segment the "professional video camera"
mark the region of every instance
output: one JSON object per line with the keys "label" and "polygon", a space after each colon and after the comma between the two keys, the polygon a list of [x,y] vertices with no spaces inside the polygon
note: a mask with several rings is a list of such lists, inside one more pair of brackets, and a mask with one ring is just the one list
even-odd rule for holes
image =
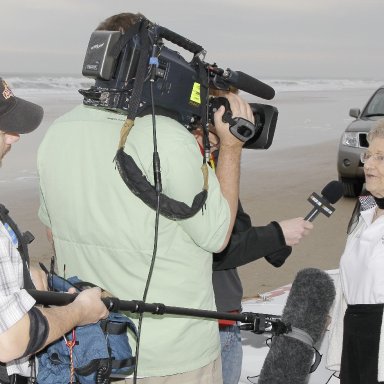
{"label": "professional video camera", "polygon": [[[214,111],[223,103],[226,108],[226,115],[230,120],[231,112],[225,98],[211,99],[208,94],[210,89],[228,90],[232,87],[268,100],[274,98],[274,90],[260,81],[242,72],[222,69],[215,64],[208,64],[203,61],[206,52],[201,46],[163,27],[153,24],[144,18],[144,22],[138,23],[125,33],[114,31],[96,31],[92,33],[83,65],[83,75],[95,79],[95,85],[87,90],[79,90],[84,97],[84,104],[107,109],[129,115],[134,104],[134,117],[148,114],[152,105],[156,105],[156,111],[168,111],[189,130],[199,124],[206,124]],[[263,104],[250,103],[256,121],[254,125],[242,119],[233,119],[229,121],[232,133],[245,142],[244,148],[268,149],[272,142],[277,120],[278,112],[275,107]],[[177,52],[166,47],[163,42],[163,38],[194,54],[190,63]]]}

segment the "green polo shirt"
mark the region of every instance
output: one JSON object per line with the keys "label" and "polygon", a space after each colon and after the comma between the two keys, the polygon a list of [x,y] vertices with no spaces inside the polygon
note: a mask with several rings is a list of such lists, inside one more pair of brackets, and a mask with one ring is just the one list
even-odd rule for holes
{"label": "green polo shirt", "polygon": [[[38,162],[41,190],[41,204],[39,216],[43,223],[52,229],[59,273],[63,275],[64,265],[67,276],[75,275],[105,288],[121,299],[129,300],[142,299],[153,254],[155,230],[155,212],[130,191],[121,178],[113,162],[125,116],[89,107],[79,106],[53,123],[39,148]],[[213,171],[209,168],[209,187],[206,207],[190,219],[175,221],[160,216],[156,259],[146,302],[157,302],[172,306],[214,310],[215,304],[212,286],[212,254],[223,244],[230,220],[229,206],[221,193],[218,181]],[[161,376],[190,371],[209,364],[220,354],[217,321],[172,315],[156,316],[145,313],[142,329],[138,375],[143,376]],[[182,125],[167,117],[156,117],[158,149],[160,155],[163,193],[190,206],[195,196],[203,188],[202,157],[195,139]],[[136,118],[124,150],[129,153],[153,185],[153,170],[152,117]],[[136,315],[130,315],[135,321]]]}

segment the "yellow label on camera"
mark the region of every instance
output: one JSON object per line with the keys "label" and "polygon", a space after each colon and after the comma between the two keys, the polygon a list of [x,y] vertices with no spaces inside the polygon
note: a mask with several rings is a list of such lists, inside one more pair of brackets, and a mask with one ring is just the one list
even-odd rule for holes
{"label": "yellow label on camera", "polygon": [[200,83],[196,83],[196,81],[193,86],[190,98],[191,103],[192,102],[200,105],[201,104],[200,91]]}

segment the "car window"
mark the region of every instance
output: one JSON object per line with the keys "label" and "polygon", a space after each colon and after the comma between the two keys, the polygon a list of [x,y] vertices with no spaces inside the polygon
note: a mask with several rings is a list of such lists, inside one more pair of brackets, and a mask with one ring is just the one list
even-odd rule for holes
{"label": "car window", "polygon": [[369,102],[362,114],[362,116],[375,115],[384,115],[384,89],[379,89],[373,96],[371,100]]}

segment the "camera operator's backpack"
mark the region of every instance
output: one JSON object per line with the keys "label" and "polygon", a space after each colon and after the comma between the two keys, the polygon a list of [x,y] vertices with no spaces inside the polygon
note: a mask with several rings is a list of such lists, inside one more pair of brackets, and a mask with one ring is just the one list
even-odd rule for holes
{"label": "camera operator's backpack", "polygon": [[[129,343],[127,332],[130,329],[136,338],[138,332],[133,322],[126,316],[120,313],[110,312],[108,318],[95,324],[77,327],[60,339],[38,354],[38,368],[37,383],[42,384],[67,384],[71,382],[86,384],[108,384],[110,376],[124,377],[133,373],[136,361]],[[55,275],[50,280],[53,289],[66,292],[70,287],[75,287],[81,290],[85,286],[93,286],[93,284],[83,282],[76,277],[65,280]]]}

